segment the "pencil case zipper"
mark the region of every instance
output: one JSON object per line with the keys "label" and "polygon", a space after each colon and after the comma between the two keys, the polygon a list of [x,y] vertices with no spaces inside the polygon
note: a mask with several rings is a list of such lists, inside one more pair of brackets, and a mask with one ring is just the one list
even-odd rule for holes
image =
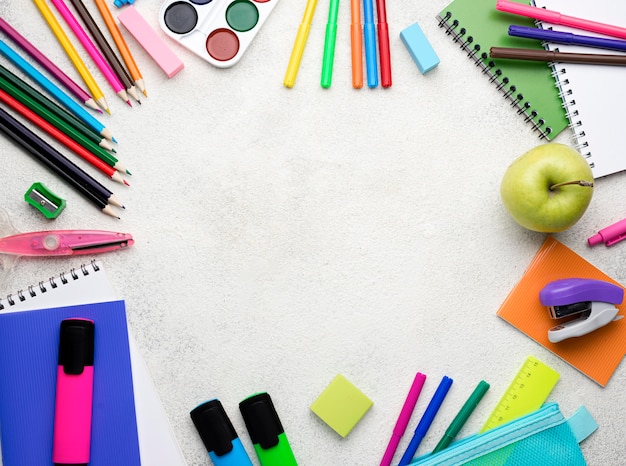
{"label": "pencil case zipper", "polygon": [[435,455],[427,455],[418,458],[409,465],[426,465],[449,466],[462,464],[471,460],[499,449],[567,421],[560,411],[557,403],[546,403],[537,411],[481,434],[476,434],[454,443],[445,450]]}

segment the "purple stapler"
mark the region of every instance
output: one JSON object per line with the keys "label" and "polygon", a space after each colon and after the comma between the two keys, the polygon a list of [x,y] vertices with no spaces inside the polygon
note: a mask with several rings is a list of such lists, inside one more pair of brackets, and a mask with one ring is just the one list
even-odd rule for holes
{"label": "purple stapler", "polygon": [[560,319],[576,315],[580,317],[565,322],[551,328],[548,332],[549,342],[556,343],[568,338],[582,336],[623,317],[616,314],[620,311],[615,305],[623,302],[624,292],[623,288],[608,282],[592,279],[570,278],[553,281],[547,284],[540,292],[539,296],[541,304],[547,306],[552,319]]}

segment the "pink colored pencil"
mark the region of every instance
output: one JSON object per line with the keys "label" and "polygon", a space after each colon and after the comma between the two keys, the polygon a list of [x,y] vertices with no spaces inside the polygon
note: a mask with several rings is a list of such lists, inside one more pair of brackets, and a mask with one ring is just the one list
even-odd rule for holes
{"label": "pink colored pencil", "polygon": [[51,0],[59,12],[96,64],[118,96],[130,106],[132,105],[129,99],[125,88],[109,64],[104,58],[91,39],[87,34],[77,19],[64,2],[63,0]]}
{"label": "pink colored pencil", "polygon": [[54,63],[7,22],[0,17],[0,30],[10,38],[21,48],[27,53],[54,77],[61,84],[72,94],[79,100],[83,102],[87,106],[102,113],[95,101],[89,93],[82,88]]}

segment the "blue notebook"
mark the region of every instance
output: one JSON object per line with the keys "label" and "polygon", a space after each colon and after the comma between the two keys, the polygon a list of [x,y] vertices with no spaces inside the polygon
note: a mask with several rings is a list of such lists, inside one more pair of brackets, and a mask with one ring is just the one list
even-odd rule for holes
{"label": "blue notebook", "polygon": [[141,466],[125,307],[124,300],[101,303],[0,314],[0,424],[3,466],[11,466],[52,464],[53,427],[60,323],[64,318],[83,317],[94,320],[95,326],[93,412],[92,419],[91,456],[90,466]]}

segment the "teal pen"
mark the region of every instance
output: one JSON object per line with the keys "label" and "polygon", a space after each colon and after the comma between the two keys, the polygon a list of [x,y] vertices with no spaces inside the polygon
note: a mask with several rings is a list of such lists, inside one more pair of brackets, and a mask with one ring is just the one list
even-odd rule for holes
{"label": "teal pen", "polygon": [[478,385],[463,406],[447,429],[444,435],[431,454],[434,454],[447,448],[458,434],[470,416],[486,393],[490,386],[487,382],[481,380]]}
{"label": "teal pen", "polygon": [[376,31],[374,23],[373,3],[372,0],[363,0],[364,18],[364,22],[363,26],[364,32],[364,43],[366,63],[367,78],[368,88],[374,88],[378,86],[378,71],[377,60],[376,37]]}
{"label": "teal pen", "polygon": [[116,142],[107,128],[80,105],[29,63],[10,47],[4,41],[0,40],[0,53],[3,55],[23,72],[36,82],[72,113],[98,134],[110,140]]}
{"label": "teal pen", "polygon": [[339,0],[330,0],[328,19],[326,30],[324,46],[321,81],[321,86],[328,89],[331,85],[333,66],[337,29],[337,25],[339,4]]}

